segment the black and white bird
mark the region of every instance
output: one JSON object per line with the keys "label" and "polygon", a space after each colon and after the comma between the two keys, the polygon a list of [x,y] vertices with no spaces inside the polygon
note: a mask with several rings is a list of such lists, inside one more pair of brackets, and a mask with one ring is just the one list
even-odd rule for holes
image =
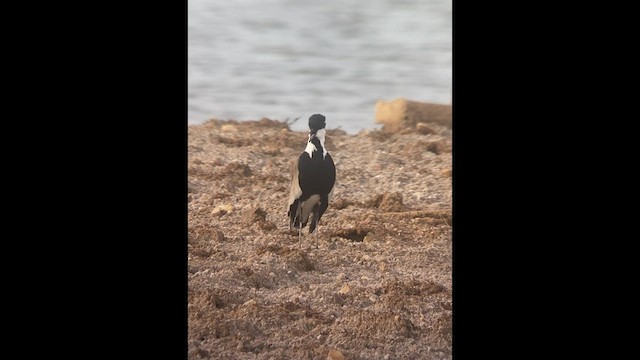
{"label": "black and white bird", "polygon": [[[319,221],[326,210],[333,194],[336,177],[335,165],[331,156],[326,149],[325,144],[326,127],[325,116],[319,114],[314,114],[309,119],[309,137],[306,147],[294,165],[290,190],[288,215],[290,222],[290,230],[294,228],[298,229],[300,247],[302,229],[306,226],[310,217],[309,234],[313,233],[316,229]],[[316,248],[318,247],[316,230]]]}

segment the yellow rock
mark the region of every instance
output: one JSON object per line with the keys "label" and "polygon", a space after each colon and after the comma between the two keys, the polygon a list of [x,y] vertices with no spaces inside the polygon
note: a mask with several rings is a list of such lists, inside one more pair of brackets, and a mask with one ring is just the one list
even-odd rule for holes
{"label": "yellow rock", "polygon": [[346,282],[338,292],[341,294],[345,294],[349,292],[350,291],[350,287]]}
{"label": "yellow rock", "polygon": [[336,349],[331,349],[328,354],[327,356],[327,360],[345,360],[345,358],[342,354],[341,352]]}
{"label": "yellow rock", "polygon": [[238,130],[236,126],[234,125],[229,124],[225,124],[223,125],[222,125],[220,130],[223,132],[237,132]]}
{"label": "yellow rock", "polygon": [[232,212],[234,208],[232,204],[223,204],[225,205],[220,205],[215,207],[212,211],[211,214],[214,216],[221,216],[228,213]]}
{"label": "yellow rock", "polygon": [[422,102],[411,101],[401,98],[390,101],[377,101],[375,105],[375,122],[382,124],[394,131],[404,128],[415,128],[417,123],[434,123],[451,127],[452,125],[452,106],[445,104],[422,103]]}

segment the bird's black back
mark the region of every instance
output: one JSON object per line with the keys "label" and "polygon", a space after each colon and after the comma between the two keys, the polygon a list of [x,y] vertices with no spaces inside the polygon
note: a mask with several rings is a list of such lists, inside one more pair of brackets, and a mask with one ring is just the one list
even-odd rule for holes
{"label": "bird's black back", "polygon": [[313,152],[311,158],[307,152],[303,152],[298,158],[299,181],[300,187],[303,193],[300,199],[304,201],[312,195],[317,194],[323,197],[329,194],[335,183],[336,176],[335,165],[329,152],[323,158],[323,149],[318,138],[314,138],[310,141],[315,145],[317,150]]}

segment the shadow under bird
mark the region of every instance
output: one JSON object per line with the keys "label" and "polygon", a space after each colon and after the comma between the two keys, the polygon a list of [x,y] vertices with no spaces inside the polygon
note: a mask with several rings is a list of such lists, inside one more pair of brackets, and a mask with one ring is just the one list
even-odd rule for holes
{"label": "shadow under bird", "polygon": [[[319,221],[326,210],[333,194],[336,176],[335,164],[325,147],[326,126],[325,115],[315,114],[309,118],[309,138],[305,149],[298,158],[294,166],[288,203],[289,207],[288,214],[290,222],[290,230],[297,227],[299,238],[298,244],[300,248],[302,229],[309,223],[309,234],[313,233],[316,229]],[[315,244],[318,249],[317,230]]]}

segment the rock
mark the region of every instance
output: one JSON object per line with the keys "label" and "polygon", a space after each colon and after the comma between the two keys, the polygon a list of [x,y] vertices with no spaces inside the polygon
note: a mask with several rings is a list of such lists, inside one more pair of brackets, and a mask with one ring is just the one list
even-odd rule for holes
{"label": "rock", "polygon": [[277,229],[277,227],[273,222],[266,220],[264,221],[260,221],[259,224],[260,228],[264,230],[269,231]]}
{"label": "rock", "polygon": [[450,141],[444,140],[441,140],[437,141],[432,141],[425,143],[424,142],[425,149],[437,155],[443,153],[448,152],[452,152],[452,145]]}
{"label": "rock", "polygon": [[376,241],[376,237],[374,233],[372,232],[370,232],[364,237],[363,242],[368,243],[370,243]]}
{"label": "rock", "polygon": [[345,358],[341,352],[336,349],[331,349],[328,354],[327,356],[327,360],[345,360]]}
{"label": "rock", "polygon": [[387,266],[386,262],[384,261],[380,261],[378,264],[378,268],[379,270],[384,272],[386,270]]}
{"label": "rock", "polygon": [[212,230],[212,239],[219,242],[224,242],[226,239],[226,237],[222,231],[218,230],[214,230],[213,232]]}
{"label": "rock", "polygon": [[227,164],[222,172],[223,173],[229,175],[231,175],[249,177],[253,175],[253,171],[251,169],[247,164],[238,162],[232,162]]}
{"label": "rock", "polygon": [[378,207],[380,209],[386,211],[403,211],[407,209],[403,202],[403,195],[399,192],[384,193]]}
{"label": "rock", "polygon": [[353,201],[347,199],[341,198],[340,198],[333,201],[332,202],[330,206],[333,208],[338,209],[338,210],[343,209],[351,205],[353,205]]}
{"label": "rock", "polygon": [[256,300],[254,299],[252,299],[242,304],[242,307],[246,307],[251,306],[256,304]]}
{"label": "rock", "polygon": [[342,287],[342,288],[337,292],[341,294],[345,294],[348,293],[350,291],[350,287],[347,282]]}
{"label": "rock", "polygon": [[[367,234],[369,233],[369,230],[364,228],[348,228],[346,229],[340,229],[333,233],[333,236],[339,236],[337,237],[348,239],[354,242],[362,242]],[[353,243],[348,243],[351,244]],[[358,259],[354,260],[355,261]]]}
{"label": "rock", "polygon": [[234,125],[229,124],[225,124],[221,126],[220,130],[223,132],[237,132],[238,130],[236,126]]}
{"label": "rock", "polygon": [[375,105],[375,123],[385,124],[385,128],[393,132],[408,128],[414,128],[416,124],[421,122],[441,124],[451,128],[452,124],[452,105],[417,102],[399,98],[389,102],[383,101],[377,101]]}
{"label": "rock", "polygon": [[386,259],[386,257],[382,255],[378,255],[374,256],[374,259],[379,262],[387,260]]}
{"label": "rock", "polygon": [[436,131],[432,129],[432,128],[423,123],[417,123],[416,125],[416,129],[418,133],[425,135],[432,134],[436,134]]}
{"label": "rock", "polygon": [[216,216],[221,216],[232,212],[234,208],[232,204],[222,204],[224,205],[219,205],[217,206],[212,210],[211,215]]}
{"label": "rock", "polygon": [[238,343],[236,347],[237,350],[240,351],[245,352],[245,351],[249,344],[249,341],[245,340],[241,341],[238,341]]}
{"label": "rock", "polygon": [[446,169],[442,171],[442,176],[447,177],[452,177],[452,169]]}
{"label": "rock", "polygon": [[311,271],[315,269],[315,265],[303,250],[299,250],[290,253],[286,255],[287,264],[298,270],[305,271]]}
{"label": "rock", "polygon": [[252,207],[243,214],[243,221],[248,224],[250,224],[256,222],[265,221],[267,213],[262,208],[258,207]]}

